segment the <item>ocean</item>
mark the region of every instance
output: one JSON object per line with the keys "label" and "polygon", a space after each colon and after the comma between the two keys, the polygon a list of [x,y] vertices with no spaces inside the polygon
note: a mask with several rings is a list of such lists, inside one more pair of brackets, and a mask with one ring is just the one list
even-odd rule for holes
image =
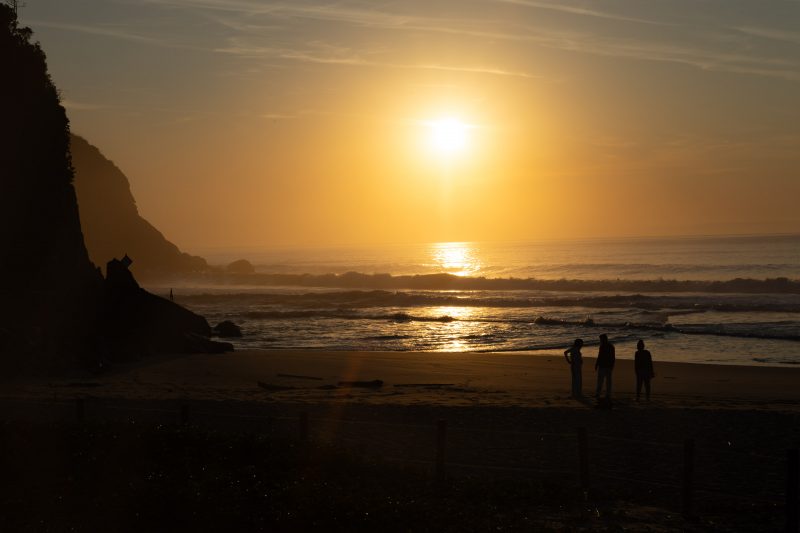
{"label": "ocean", "polygon": [[223,266],[244,257],[256,267],[253,275],[216,274],[149,285],[148,289],[160,294],[174,290],[176,301],[205,316],[212,325],[228,319],[243,327],[244,337],[233,342],[238,349],[303,349],[448,352],[495,351],[560,355],[577,337],[585,341],[584,355],[595,355],[598,336],[605,332],[617,347],[617,357],[632,358],[637,340],[643,339],[656,360],[749,365],[800,364],[800,235],[612,239],[508,243],[440,243],[371,247],[211,249],[198,251],[212,264]]}

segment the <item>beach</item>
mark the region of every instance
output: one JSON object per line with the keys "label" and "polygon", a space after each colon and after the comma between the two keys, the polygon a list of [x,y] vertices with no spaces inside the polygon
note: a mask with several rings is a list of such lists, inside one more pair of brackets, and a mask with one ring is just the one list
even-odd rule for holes
{"label": "beach", "polygon": [[170,0],[61,2],[0,0],[0,227],[5,228],[0,264],[0,531],[453,531],[800,531],[800,225],[799,46],[800,2],[688,2],[374,2]]}
{"label": "beach", "polygon": [[[133,400],[194,400],[303,403],[344,402],[377,405],[410,405],[535,407],[558,406],[588,409],[594,405],[569,398],[569,366],[558,353],[547,355],[474,353],[392,352],[341,352],[322,350],[238,351],[225,355],[200,354],[157,357],[114,367],[100,374],[75,374],[67,377],[23,379],[5,383],[2,394],[6,398],[42,398],[69,399],[78,395]],[[656,361],[651,403],[635,403],[635,379],[632,361],[618,359],[614,371],[613,392],[618,405],[633,408],[659,407],[666,408],[774,409],[792,411],[800,409],[800,368],[789,366],[761,367],[664,362]],[[593,357],[584,356],[583,391],[586,397],[593,397],[596,377]],[[341,382],[369,381],[382,380],[381,387],[359,387],[339,386]]]}
{"label": "beach", "polygon": [[[138,447],[155,430],[158,440],[211,439],[224,447],[239,446],[239,434],[261,435],[265,443],[306,440],[344,450],[358,480],[359,501],[371,501],[367,493],[390,499],[426,486],[437,466],[437,441],[443,444],[444,469],[459,490],[494,482],[498,495],[507,489],[519,503],[497,503],[507,514],[499,519],[483,506],[474,509],[483,519],[520,525],[534,513],[533,525],[547,529],[592,530],[614,524],[634,530],[759,531],[781,525],[787,449],[798,447],[800,400],[800,369],[792,367],[755,367],[656,362],[652,401],[635,401],[632,361],[618,359],[614,373],[614,408],[598,409],[593,398],[594,358],[584,357],[584,399],[569,399],[569,368],[561,355],[302,351],[286,350],[164,356],[118,366],[101,373],[6,380],[2,387],[1,416],[14,437],[28,432],[69,431],[76,420],[87,428],[89,439],[106,438],[105,446],[91,439],[90,449],[99,457]],[[698,518],[688,523],[680,516],[686,440],[691,440],[696,468],[693,502]],[[573,492],[582,483],[578,467],[579,434],[588,435],[588,491],[584,497]],[[367,489],[363,478],[372,467],[378,476],[393,476],[391,487]],[[179,447],[165,457],[169,464],[185,462]],[[171,436],[181,424],[192,424],[190,433]],[[539,501],[524,498],[527,490],[543,491]],[[384,504],[372,502],[364,508],[368,514]],[[322,496],[331,478],[320,478]],[[220,457],[210,463],[221,467],[228,460]],[[325,459],[323,470],[341,460]],[[22,440],[10,449],[25,450]],[[456,507],[463,512],[463,494]],[[340,510],[356,504],[350,499]],[[140,431],[143,437],[125,436]],[[304,464],[302,456],[290,460]]]}

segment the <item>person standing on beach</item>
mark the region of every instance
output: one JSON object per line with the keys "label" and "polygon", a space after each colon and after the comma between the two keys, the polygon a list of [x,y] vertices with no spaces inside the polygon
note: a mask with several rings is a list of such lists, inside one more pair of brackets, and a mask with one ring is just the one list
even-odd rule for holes
{"label": "person standing on beach", "polygon": [[583,340],[577,337],[571,347],[564,351],[564,355],[567,362],[571,368],[571,382],[572,398],[580,398],[582,395],[582,359],[581,348],[583,345]]}
{"label": "person standing on beach", "polygon": [[599,400],[604,380],[606,384],[606,399],[611,400],[612,380],[612,374],[615,362],[615,347],[608,339],[606,334],[600,334],[600,345],[598,355],[595,366],[595,370],[597,373],[597,385],[595,397]]}
{"label": "person standing on beach", "polygon": [[636,401],[640,400],[642,385],[644,384],[645,388],[646,400],[650,400],[651,387],[650,382],[653,377],[655,377],[651,353],[645,349],[644,341],[640,339],[637,344],[637,350],[635,354],[636,393]]}

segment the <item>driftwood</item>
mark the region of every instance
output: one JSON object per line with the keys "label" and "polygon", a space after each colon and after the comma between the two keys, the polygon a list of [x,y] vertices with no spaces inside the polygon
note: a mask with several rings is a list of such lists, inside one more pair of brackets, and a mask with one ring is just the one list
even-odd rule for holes
{"label": "driftwood", "polygon": [[277,385],[271,384],[259,381],[257,383],[259,387],[266,390],[270,392],[277,392],[289,390],[294,390],[296,387]]}
{"label": "driftwood", "polygon": [[428,388],[433,388],[452,387],[456,384],[448,383],[420,383],[418,384],[395,384],[394,387],[407,387]]}
{"label": "driftwood", "polygon": [[371,388],[381,388],[384,382],[378,379],[370,381],[342,381],[338,382],[338,387],[348,387]]}
{"label": "driftwood", "polygon": [[277,373],[277,377],[291,378],[300,379],[314,380],[321,381],[323,378],[311,376],[299,375],[287,374],[281,373]]}

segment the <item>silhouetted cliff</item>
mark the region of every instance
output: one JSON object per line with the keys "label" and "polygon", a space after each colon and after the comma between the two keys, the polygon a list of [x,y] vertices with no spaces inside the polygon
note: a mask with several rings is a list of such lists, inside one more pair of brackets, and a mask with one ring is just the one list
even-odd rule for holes
{"label": "silhouetted cliff", "polygon": [[45,55],[39,45],[30,43],[31,30],[18,27],[15,15],[7,5],[0,5],[0,145],[0,275],[2,301],[0,308],[0,364],[14,354],[14,363],[27,366],[45,366],[65,353],[82,354],[93,344],[93,331],[102,277],[90,262],[82,237],[77,207],[69,149],[69,124],[57,91],[47,72]]}
{"label": "silhouetted cliff", "polygon": [[84,237],[91,259],[100,266],[114,258],[128,254],[134,261],[130,269],[139,277],[155,277],[163,275],[204,271],[209,267],[204,259],[181,252],[178,247],[166,239],[159,231],[140,215],[127,178],[119,168],[95,147],[79,136],[72,135],[72,159],[75,170],[75,182]]}
{"label": "silhouetted cliff", "polygon": [[[140,288],[129,271],[127,262],[114,260],[108,263],[107,280],[91,262],[84,243],[73,180],[68,119],[47,71],[45,56],[39,45],[30,43],[31,29],[18,27],[15,15],[7,5],[0,5],[0,372],[50,370],[92,365],[153,353],[197,351],[223,351],[232,349],[231,344],[209,341],[210,328],[205,319],[168,300],[153,295]],[[112,187],[112,192],[100,191],[95,199],[118,198]],[[125,183],[128,196],[122,195],[122,205],[127,200],[136,216],[135,206]]]}

